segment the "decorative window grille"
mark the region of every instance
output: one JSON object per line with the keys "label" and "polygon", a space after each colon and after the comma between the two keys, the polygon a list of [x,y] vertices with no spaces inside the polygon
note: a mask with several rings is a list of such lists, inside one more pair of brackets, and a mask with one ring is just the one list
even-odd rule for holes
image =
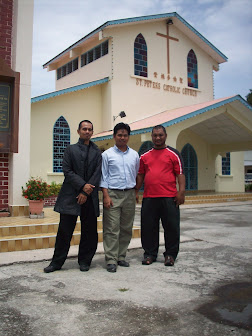
{"label": "decorative window grille", "polygon": [[191,49],[188,54],[187,59],[187,66],[188,82],[188,86],[194,88],[198,88],[198,74],[197,59],[195,54],[193,50]]}
{"label": "decorative window grille", "polygon": [[222,157],[222,175],[231,175],[230,162],[230,152],[227,152],[226,155],[226,157]]}
{"label": "decorative window grille", "polygon": [[108,40],[107,40],[94,48],[89,50],[85,53],[81,55],[81,67],[82,67],[108,54]]}
{"label": "decorative window grille", "polygon": [[63,116],[59,117],[61,118],[58,118],[54,125],[53,132],[53,172],[62,172],[62,165],[63,157],[65,149],[70,143],[70,130],[69,126],[67,122]]}
{"label": "decorative window grille", "polygon": [[145,40],[142,34],[138,34],[138,35],[135,40],[134,45],[134,74],[138,76],[147,77],[148,77],[148,72],[147,53],[147,45]]}
{"label": "decorative window grille", "polygon": [[186,190],[197,190],[198,188],[198,171],[197,156],[195,151],[193,147],[188,143],[183,148],[181,152],[181,155],[183,159],[184,164],[184,168],[186,180]]}

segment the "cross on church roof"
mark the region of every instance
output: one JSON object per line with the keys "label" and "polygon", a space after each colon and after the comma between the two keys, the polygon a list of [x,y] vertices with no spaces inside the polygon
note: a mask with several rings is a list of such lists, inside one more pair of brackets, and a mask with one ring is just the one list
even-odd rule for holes
{"label": "cross on church roof", "polygon": [[166,27],[167,31],[167,34],[165,35],[157,32],[156,34],[159,36],[163,37],[167,39],[167,73],[170,74],[170,67],[169,50],[169,40],[177,41],[178,43],[179,39],[172,37],[169,35],[169,27],[170,21],[172,22],[170,19],[167,23]]}

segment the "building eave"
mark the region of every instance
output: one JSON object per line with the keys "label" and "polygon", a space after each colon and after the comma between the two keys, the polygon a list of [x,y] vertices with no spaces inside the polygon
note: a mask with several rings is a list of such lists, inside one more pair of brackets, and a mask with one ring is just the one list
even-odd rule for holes
{"label": "building eave", "polygon": [[39,96],[35,97],[31,99],[31,103],[34,103],[52,98],[65,94],[73,92],[75,92],[92,87],[94,86],[103,84],[109,81],[109,77],[107,77],[105,78],[87,83],[86,83],[72,87],[65,89],[57,91],[56,91]]}

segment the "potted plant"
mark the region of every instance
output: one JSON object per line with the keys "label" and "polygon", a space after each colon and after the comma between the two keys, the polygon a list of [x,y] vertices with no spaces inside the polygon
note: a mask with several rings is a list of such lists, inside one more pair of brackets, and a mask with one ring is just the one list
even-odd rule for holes
{"label": "potted plant", "polygon": [[29,206],[30,214],[34,214],[38,215],[42,213],[44,204],[44,198],[48,196],[49,192],[49,187],[46,182],[39,178],[35,178],[31,177],[26,184],[26,188],[22,187],[22,196],[26,198],[29,202]]}

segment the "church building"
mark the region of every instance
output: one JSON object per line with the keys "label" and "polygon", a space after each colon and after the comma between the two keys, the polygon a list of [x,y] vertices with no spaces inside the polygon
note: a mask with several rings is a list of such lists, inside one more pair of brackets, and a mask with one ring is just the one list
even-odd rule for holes
{"label": "church building", "polygon": [[78,141],[77,126],[82,119],[90,119],[94,125],[94,135],[92,139],[103,151],[114,145],[112,130],[116,123],[122,121],[130,125],[132,131],[128,145],[141,154],[151,146],[151,128],[160,123],[167,129],[167,144],[180,151],[184,160],[186,177],[186,189],[192,191],[244,192],[244,151],[252,149],[252,107],[239,95],[214,100],[214,87],[213,72],[218,71],[221,64],[227,61],[227,57],[177,13],[168,13],[109,21],[88,34],[46,63],[43,67],[49,71],[55,71],[55,92],[32,98],[31,117],[31,175],[41,177],[49,182],[59,182],[63,181],[62,164],[63,154],[66,146]]}

